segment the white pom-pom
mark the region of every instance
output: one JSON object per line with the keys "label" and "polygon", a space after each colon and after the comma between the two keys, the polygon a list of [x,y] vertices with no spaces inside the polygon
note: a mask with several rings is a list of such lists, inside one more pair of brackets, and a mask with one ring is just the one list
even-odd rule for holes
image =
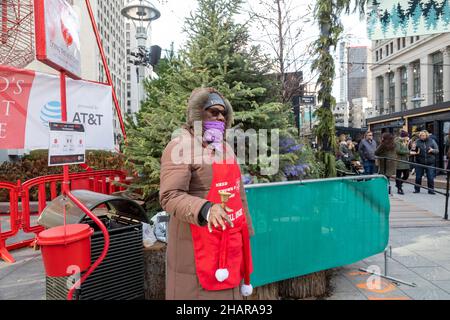
{"label": "white pom-pom", "polygon": [[250,285],[246,285],[244,283],[241,287],[241,292],[242,296],[246,297],[251,296],[253,292],[253,288],[251,284]]}
{"label": "white pom-pom", "polygon": [[220,282],[222,282],[229,278],[229,273],[228,269],[217,269],[217,270],[215,274],[216,279]]}

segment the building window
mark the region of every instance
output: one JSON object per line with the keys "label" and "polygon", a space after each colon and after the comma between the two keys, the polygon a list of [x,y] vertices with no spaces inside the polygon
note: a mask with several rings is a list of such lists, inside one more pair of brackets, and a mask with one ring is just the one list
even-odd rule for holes
{"label": "building window", "polygon": [[397,38],[397,50],[400,50],[401,48],[401,43],[399,42],[401,42],[400,38]]}
{"label": "building window", "polygon": [[389,89],[389,112],[391,113],[395,112],[395,74],[394,72],[390,72],[388,73]]}
{"label": "building window", "polygon": [[414,36],[411,36],[410,39],[410,43],[413,44],[414,42]]}
{"label": "building window", "polygon": [[406,37],[403,37],[402,40],[402,48],[405,48],[406,44]]}
{"label": "building window", "polygon": [[443,54],[440,52],[438,52],[432,55],[433,71],[433,101],[434,103],[438,103],[443,102]]}
{"label": "building window", "polygon": [[405,111],[407,109],[408,93],[408,78],[407,69],[406,67],[402,67],[400,70],[401,80],[401,111]]}
{"label": "building window", "polygon": [[376,52],[376,61],[380,60],[379,59],[379,55],[377,50]]}
{"label": "building window", "polygon": [[391,42],[390,45],[390,54],[393,54],[393,50],[394,52],[393,47],[393,42]]}
{"label": "building window", "polygon": [[378,78],[377,76],[378,94],[378,103],[380,115],[382,115],[384,112],[384,78],[383,76],[379,76]]}
{"label": "building window", "polygon": [[412,64],[413,74],[413,100],[414,98],[413,107],[416,108],[420,108],[422,102],[418,101],[414,101],[420,99],[421,89],[421,85],[420,80],[421,82],[420,75],[420,61],[417,61]]}
{"label": "building window", "polygon": [[389,54],[389,45],[387,45],[385,46],[386,52],[386,56],[390,55]]}

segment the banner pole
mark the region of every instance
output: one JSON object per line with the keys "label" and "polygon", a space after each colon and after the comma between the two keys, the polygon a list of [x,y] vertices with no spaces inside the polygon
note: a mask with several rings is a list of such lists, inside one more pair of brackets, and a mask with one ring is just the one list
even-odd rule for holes
{"label": "banner pole", "polygon": [[118,115],[119,121],[121,128],[124,140],[126,140],[126,133],[122,115],[121,111],[114,86],[105,54],[98,29],[92,9],[91,5],[89,0],[85,0],[92,26],[96,39],[97,44],[99,49],[105,71],[107,77],[108,83],[112,88],[113,98],[115,106],[116,111]]}
{"label": "banner pole", "polygon": [[[62,122],[67,122],[67,101],[66,80],[66,76],[65,71],[61,71],[60,74],[60,84],[61,106],[61,114],[62,114],[61,118]],[[65,196],[69,190],[70,192],[69,185],[69,166],[64,164],[63,169],[63,177],[62,192]]]}

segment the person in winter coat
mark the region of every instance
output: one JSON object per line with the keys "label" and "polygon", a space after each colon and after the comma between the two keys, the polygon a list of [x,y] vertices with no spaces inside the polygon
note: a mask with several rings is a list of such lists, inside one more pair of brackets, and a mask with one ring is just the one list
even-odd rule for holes
{"label": "person in winter coat", "polygon": [[250,275],[252,267],[249,241],[249,237],[254,234],[239,166],[232,149],[224,140],[226,128],[230,128],[233,120],[233,109],[228,100],[219,92],[212,88],[201,88],[193,91],[188,103],[187,124],[183,126],[181,133],[168,144],[163,153],[161,160],[160,187],[160,205],[170,216],[168,235],[166,278],[166,300],[237,300],[251,294]]}
{"label": "person in winter coat", "polygon": [[444,154],[446,155],[446,159],[447,163],[446,168],[448,170],[450,170],[450,130],[446,136],[445,135],[444,142]]}
{"label": "person in winter coat", "polygon": [[375,140],[373,138],[373,133],[369,131],[365,134],[365,139],[362,140],[360,144],[358,149],[362,160],[366,175],[370,175],[375,173],[375,151],[377,148],[377,144]]}
{"label": "person in winter coat", "polygon": [[[375,154],[377,157],[386,158],[397,159],[396,146],[394,140],[394,136],[390,133],[384,133],[379,147],[376,149]],[[396,161],[383,159],[380,159],[380,172],[378,173],[385,175],[388,179],[396,174]]]}
{"label": "person in winter coat", "polygon": [[[416,159],[416,163],[429,166],[435,166],[436,155],[439,154],[439,150],[435,140],[431,139],[427,131],[422,131],[419,135],[419,139],[416,140],[416,151],[414,154]],[[435,171],[433,168],[429,168],[420,166],[416,166],[415,170],[416,172],[416,185],[422,185],[422,178],[425,172],[427,176],[428,191],[429,194],[435,194],[434,189],[434,183]],[[416,186],[414,193],[420,193],[420,187]]]}
{"label": "person in winter coat", "polygon": [[341,157],[341,159],[345,164],[350,163],[353,159],[354,161],[354,153],[353,155],[354,148],[351,150],[350,151],[349,139],[351,143],[351,138],[345,138],[344,136],[344,139],[342,139],[339,145],[339,153]]}
{"label": "person in winter coat", "polygon": [[[410,152],[409,147],[409,137],[406,131],[402,130],[399,136],[395,141],[398,160],[409,161]],[[398,194],[404,195],[403,186],[403,181],[408,180],[410,173],[410,164],[401,162],[397,162],[396,179],[396,185]]]}

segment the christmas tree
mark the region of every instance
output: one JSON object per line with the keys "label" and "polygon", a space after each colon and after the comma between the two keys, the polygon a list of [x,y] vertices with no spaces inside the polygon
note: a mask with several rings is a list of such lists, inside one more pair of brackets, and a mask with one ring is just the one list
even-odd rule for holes
{"label": "christmas tree", "polygon": [[[294,131],[294,117],[290,106],[279,103],[280,97],[276,94],[280,91],[275,76],[269,76],[273,61],[262,54],[260,48],[249,44],[249,34],[246,26],[235,22],[234,18],[241,8],[242,0],[199,0],[198,8],[186,21],[184,31],[188,36],[187,44],[179,52],[162,61],[156,71],[159,78],[146,83],[147,97],[137,115],[137,123],[129,122],[127,130],[128,140],[125,149],[125,153],[137,179],[133,187],[140,190],[145,194],[148,209],[153,213],[159,209],[158,199],[160,160],[163,150],[172,137],[172,133],[186,121],[187,100],[192,90],[198,87],[215,87],[229,99],[235,111],[235,124],[241,124],[243,129],[280,129],[282,136],[289,137]],[[297,154],[280,155],[282,162],[296,163],[299,158]],[[258,165],[244,166],[243,171],[257,175]],[[280,177],[265,177],[269,181]]]}

